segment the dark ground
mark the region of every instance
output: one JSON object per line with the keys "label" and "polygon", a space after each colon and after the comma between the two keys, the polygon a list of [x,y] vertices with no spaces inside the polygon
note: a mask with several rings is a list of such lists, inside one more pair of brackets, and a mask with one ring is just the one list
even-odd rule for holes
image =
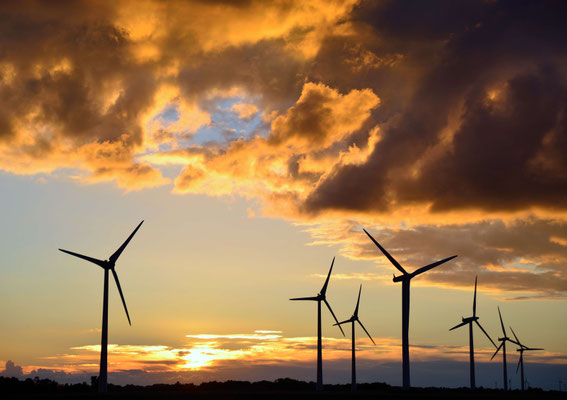
{"label": "dark ground", "polygon": [[341,399],[345,398],[364,399],[491,399],[565,399],[565,393],[554,391],[544,391],[540,389],[532,389],[522,392],[517,390],[508,392],[492,389],[479,389],[473,392],[465,388],[457,389],[431,388],[415,388],[408,391],[382,383],[360,384],[356,393],[350,392],[350,385],[325,385],[325,392],[315,393],[315,384],[288,379],[279,379],[274,382],[262,381],[253,383],[236,381],[218,382],[209,382],[198,385],[186,384],[139,386],[129,385],[123,386],[109,385],[109,392],[103,395],[98,395],[90,384],[62,384],[46,379],[27,379],[23,381],[13,378],[0,378],[0,396],[4,399],[94,399],[102,398],[109,399],[187,399],[204,400],[287,399],[299,400],[304,399]]}

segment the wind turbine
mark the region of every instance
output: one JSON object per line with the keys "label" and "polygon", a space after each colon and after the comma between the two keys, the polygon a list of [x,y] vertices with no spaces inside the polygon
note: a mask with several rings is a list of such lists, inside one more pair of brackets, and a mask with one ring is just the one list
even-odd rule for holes
{"label": "wind turbine", "polygon": [[496,351],[491,358],[492,360],[502,347],[503,353],[503,370],[504,386],[504,390],[507,391],[508,389],[507,367],[506,356],[506,341],[508,341],[520,345],[517,342],[507,337],[507,333],[506,333],[501,314],[499,307],[498,306],[498,311],[502,329],[503,337],[497,339],[502,343],[498,347]]}
{"label": "wind turbine", "polygon": [[[329,272],[325,282],[321,290],[317,296],[312,297],[292,298],[291,301],[317,301],[318,310],[317,329],[318,336],[317,347],[317,383],[316,390],[320,392],[323,388],[322,367],[322,341],[321,318],[321,302],[325,303],[336,322],[339,323],[331,307],[326,299],[326,293],[335,258],[333,258]],[[339,324],[338,326],[344,337],[344,332],[341,326]]]}
{"label": "wind turbine", "polygon": [[457,255],[433,263],[418,269],[410,274],[364,229],[363,229],[368,236],[388,259],[402,274],[402,275],[393,278],[394,282],[402,281],[402,353],[403,375],[403,389],[410,389],[410,372],[409,349],[409,322],[410,300],[410,283],[411,279],[458,256]]}
{"label": "wind turbine", "polygon": [[524,371],[523,352],[526,351],[530,351],[545,350],[542,348],[530,348],[522,344],[519,340],[512,328],[511,326],[510,328],[515,338],[517,343],[516,344],[520,347],[516,350],[521,353],[520,354],[518,365],[516,371],[517,374],[519,368],[521,372],[521,391],[525,390],[524,383],[525,382],[524,375]]}
{"label": "wind turbine", "polygon": [[474,355],[473,332],[473,323],[476,323],[477,325],[482,331],[494,346],[497,347],[493,341],[478,321],[479,317],[476,316],[476,305],[477,283],[477,279],[475,276],[475,285],[473,301],[473,317],[462,318],[462,323],[459,324],[450,329],[450,331],[465,325],[469,324],[469,331],[470,353],[470,384],[471,390],[475,390],[475,372]]}
{"label": "wind turbine", "polygon": [[355,350],[355,322],[358,322],[364,331],[369,337],[373,344],[375,344],[374,340],[360,321],[358,317],[358,314],[360,298],[362,285],[360,285],[359,293],[358,298],[354,312],[350,319],[334,324],[340,326],[340,325],[348,322],[352,323],[352,383],[351,390],[356,392],[356,373]]}
{"label": "wind turbine", "polygon": [[107,356],[108,334],[108,293],[109,271],[111,271],[117,286],[126,314],[128,321],[131,327],[131,323],[125,301],[117,274],[115,270],[115,264],[121,254],[144,221],[142,221],[135,229],[121,246],[110,256],[108,260],[101,260],[59,248],[60,251],[93,263],[104,269],[104,283],[103,306],[103,311],[101,347],[100,366],[98,382],[98,392],[107,392]]}

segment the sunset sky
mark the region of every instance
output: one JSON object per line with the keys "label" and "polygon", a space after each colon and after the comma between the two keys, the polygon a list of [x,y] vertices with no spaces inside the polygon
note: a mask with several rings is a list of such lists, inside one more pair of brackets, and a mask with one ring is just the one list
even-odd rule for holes
{"label": "sunset sky", "polygon": [[[500,306],[506,327],[512,326],[523,343],[546,351],[525,353],[529,385],[553,388],[567,379],[567,4],[562,1],[377,1],[143,1],[0,1],[0,370],[0,376],[48,377],[63,382],[85,382],[98,373],[103,279],[100,268],[57,251],[63,248],[106,260],[142,220],[146,221],[116,264],[133,325],[129,326],[115,285],[110,285],[109,383],[195,382],[233,379],[256,380],[286,377],[315,381],[316,303],[288,301],[292,297],[317,295],[334,256],[336,260],[327,296],[340,321],[351,316],[362,283],[360,318],[377,343],[359,335],[359,380],[401,385],[401,284],[392,282],[393,267],[362,231],[364,227],[410,271],[456,253],[459,257],[412,280],[410,334],[413,385],[464,386],[468,384],[468,330],[448,330],[471,314],[474,280],[477,275],[479,319],[494,340],[501,335],[496,306]],[[325,383],[347,383],[350,378],[350,336],[343,337],[325,310],[323,317]],[[494,348],[475,330],[478,385],[501,386],[501,357],[489,361]],[[512,387],[519,387],[514,347],[508,358]]]}

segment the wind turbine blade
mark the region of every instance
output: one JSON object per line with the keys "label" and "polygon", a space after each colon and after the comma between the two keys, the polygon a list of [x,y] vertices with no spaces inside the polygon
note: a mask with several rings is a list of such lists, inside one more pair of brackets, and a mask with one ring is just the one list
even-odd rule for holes
{"label": "wind turbine blade", "polygon": [[492,356],[491,359],[492,360],[497,354],[502,347],[504,343],[504,341],[503,341]]}
{"label": "wind turbine blade", "polygon": [[524,347],[524,350],[529,351],[544,350],[543,348],[532,348]]}
{"label": "wind turbine blade", "polygon": [[123,294],[119,281],[117,274],[113,268],[112,271],[112,272],[122,301],[124,306],[128,321],[131,327],[131,323],[125,300]]}
{"label": "wind turbine blade", "polygon": [[361,283],[359,290],[358,298],[354,313],[355,318],[356,317],[358,316],[358,312],[360,299],[362,285]]}
{"label": "wind turbine blade", "polygon": [[477,325],[482,331],[494,346],[495,347],[497,347],[495,343],[484,329],[476,319],[475,322]]}
{"label": "wind turbine blade", "polygon": [[294,301],[298,300],[300,301],[305,300],[309,300],[314,301],[318,300],[318,297],[302,297],[298,298],[294,298],[288,299]]}
{"label": "wind turbine blade", "polygon": [[476,317],[476,306],[477,288],[477,277],[475,277],[475,287],[474,291],[473,306],[473,317]]}
{"label": "wind turbine blade", "polygon": [[526,347],[522,345],[521,345],[519,340],[517,336],[513,330],[513,329],[510,325],[511,332],[512,330],[513,335],[515,338],[518,344],[520,344],[521,347]]}
{"label": "wind turbine blade", "polygon": [[374,243],[382,252],[397,269],[405,275],[407,275],[408,274],[402,266],[384,249],[363,227],[363,230]]}
{"label": "wind turbine blade", "polygon": [[356,321],[358,322],[368,336],[371,340],[374,345],[376,345],[373,339],[364,326],[361,322],[361,321],[357,319]]}
{"label": "wind turbine blade", "polygon": [[440,265],[457,257],[457,255],[446,258],[440,261],[435,262],[426,266],[420,268],[411,274],[413,276],[411,277],[416,276],[436,267]]}
{"label": "wind turbine blade", "polygon": [[466,324],[470,322],[463,322],[459,324],[450,329],[449,330],[451,331],[462,326],[466,325]]}
{"label": "wind turbine blade", "polygon": [[523,355],[521,352],[520,357],[517,365],[516,372],[517,374],[519,369],[520,367],[521,362],[522,364],[523,359]]}
{"label": "wind turbine blade", "polygon": [[331,313],[333,317],[337,323],[339,325],[337,325],[341,331],[343,335],[344,336],[345,336],[344,332],[335,315],[329,304],[325,298],[324,300],[323,300],[326,305]]}
{"label": "wind turbine blade", "polygon": [[143,223],[143,219],[140,223],[116,252],[110,256],[109,261],[115,263],[132,238]]}
{"label": "wind turbine blade", "polygon": [[352,318],[335,324],[332,325],[334,326],[343,325],[341,324],[352,322]]}
{"label": "wind turbine blade", "polygon": [[501,315],[501,313],[498,305],[498,311],[501,324],[502,330],[505,338],[506,336],[507,338],[507,335],[503,322]]}
{"label": "wind turbine blade", "polygon": [[333,257],[332,263],[327,277],[322,289],[321,290],[321,295],[325,296],[326,291],[333,267],[335,259],[335,257]]}
{"label": "wind turbine blade", "polygon": [[103,268],[105,267],[105,262],[88,256],[73,252],[59,248],[60,251],[68,254],[85,260],[95,264]]}

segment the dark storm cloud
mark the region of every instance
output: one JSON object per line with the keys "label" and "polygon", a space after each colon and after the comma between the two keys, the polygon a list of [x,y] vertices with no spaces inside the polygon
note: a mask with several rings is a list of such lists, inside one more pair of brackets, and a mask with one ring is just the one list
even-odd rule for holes
{"label": "dark storm cloud", "polygon": [[476,207],[491,210],[508,210],[523,209],[533,205],[564,208],[563,200],[567,194],[567,174],[564,145],[567,135],[563,121],[567,106],[567,87],[563,86],[556,70],[544,67],[534,72],[517,76],[510,80],[494,102],[487,101],[485,93],[471,92],[465,100],[462,124],[455,134],[452,152],[448,152],[428,165],[419,178],[404,183],[399,192],[401,197],[413,201],[433,200],[433,210],[437,211],[465,207]]}
{"label": "dark storm cloud", "polygon": [[425,2],[417,0],[388,0],[379,2],[366,1],[359,4],[353,11],[353,19],[371,25],[377,30],[391,37],[395,40],[446,40],[450,34],[461,32],[465,28],[479,22],[485,12],[490,10],[486,8],[486,1],[470,0],[462,0],[457,2],[449,0],[437,0],[433,2]]}
{"label": "dark storm cloud", "polygon": [[[482,11],[467,13],[467,18],[457,18],[446,26],[440,21],[447,12],[459,13],[456,9],[435,13],[429,11],[421,24],[396,38],[396,19],[385,25],[380,24],[381,18],[366,19],[365,24],[374,23],[375,33],[392,35],[393,41],[415,37],[425,50],[424,37],[439,45],[443,33],[447,35],[440,50],[436,47],[429,53],[436,61],[419,79],[402,112],[382,122],[383,138],[365,164],[340,166],[310,195],[305,204],[305,211],[312,212],[334,209],[366,211],[387,211],[397,204],[432,204],[434,211],[473,208],[489,210],[516,210],[537,206],[565,208],[564,197],[567,191],[567,172],[564,153],[557,148],[564,145],[566,133],[564,119],[567,94],[565,79],[566,29],[559,16],[567,14],[564,2],[510,2],[482,3]],[[376,12],[380,15],[400,15],[401,26],[413,20],[402,12],[404,2],[393,2],[379,7]],[[454,126],[447,126],[455,113],[458,121]],[[452,131],[448,138],[443,136],[444,128]],[[429,28],[431,35],[424,34]]]}

